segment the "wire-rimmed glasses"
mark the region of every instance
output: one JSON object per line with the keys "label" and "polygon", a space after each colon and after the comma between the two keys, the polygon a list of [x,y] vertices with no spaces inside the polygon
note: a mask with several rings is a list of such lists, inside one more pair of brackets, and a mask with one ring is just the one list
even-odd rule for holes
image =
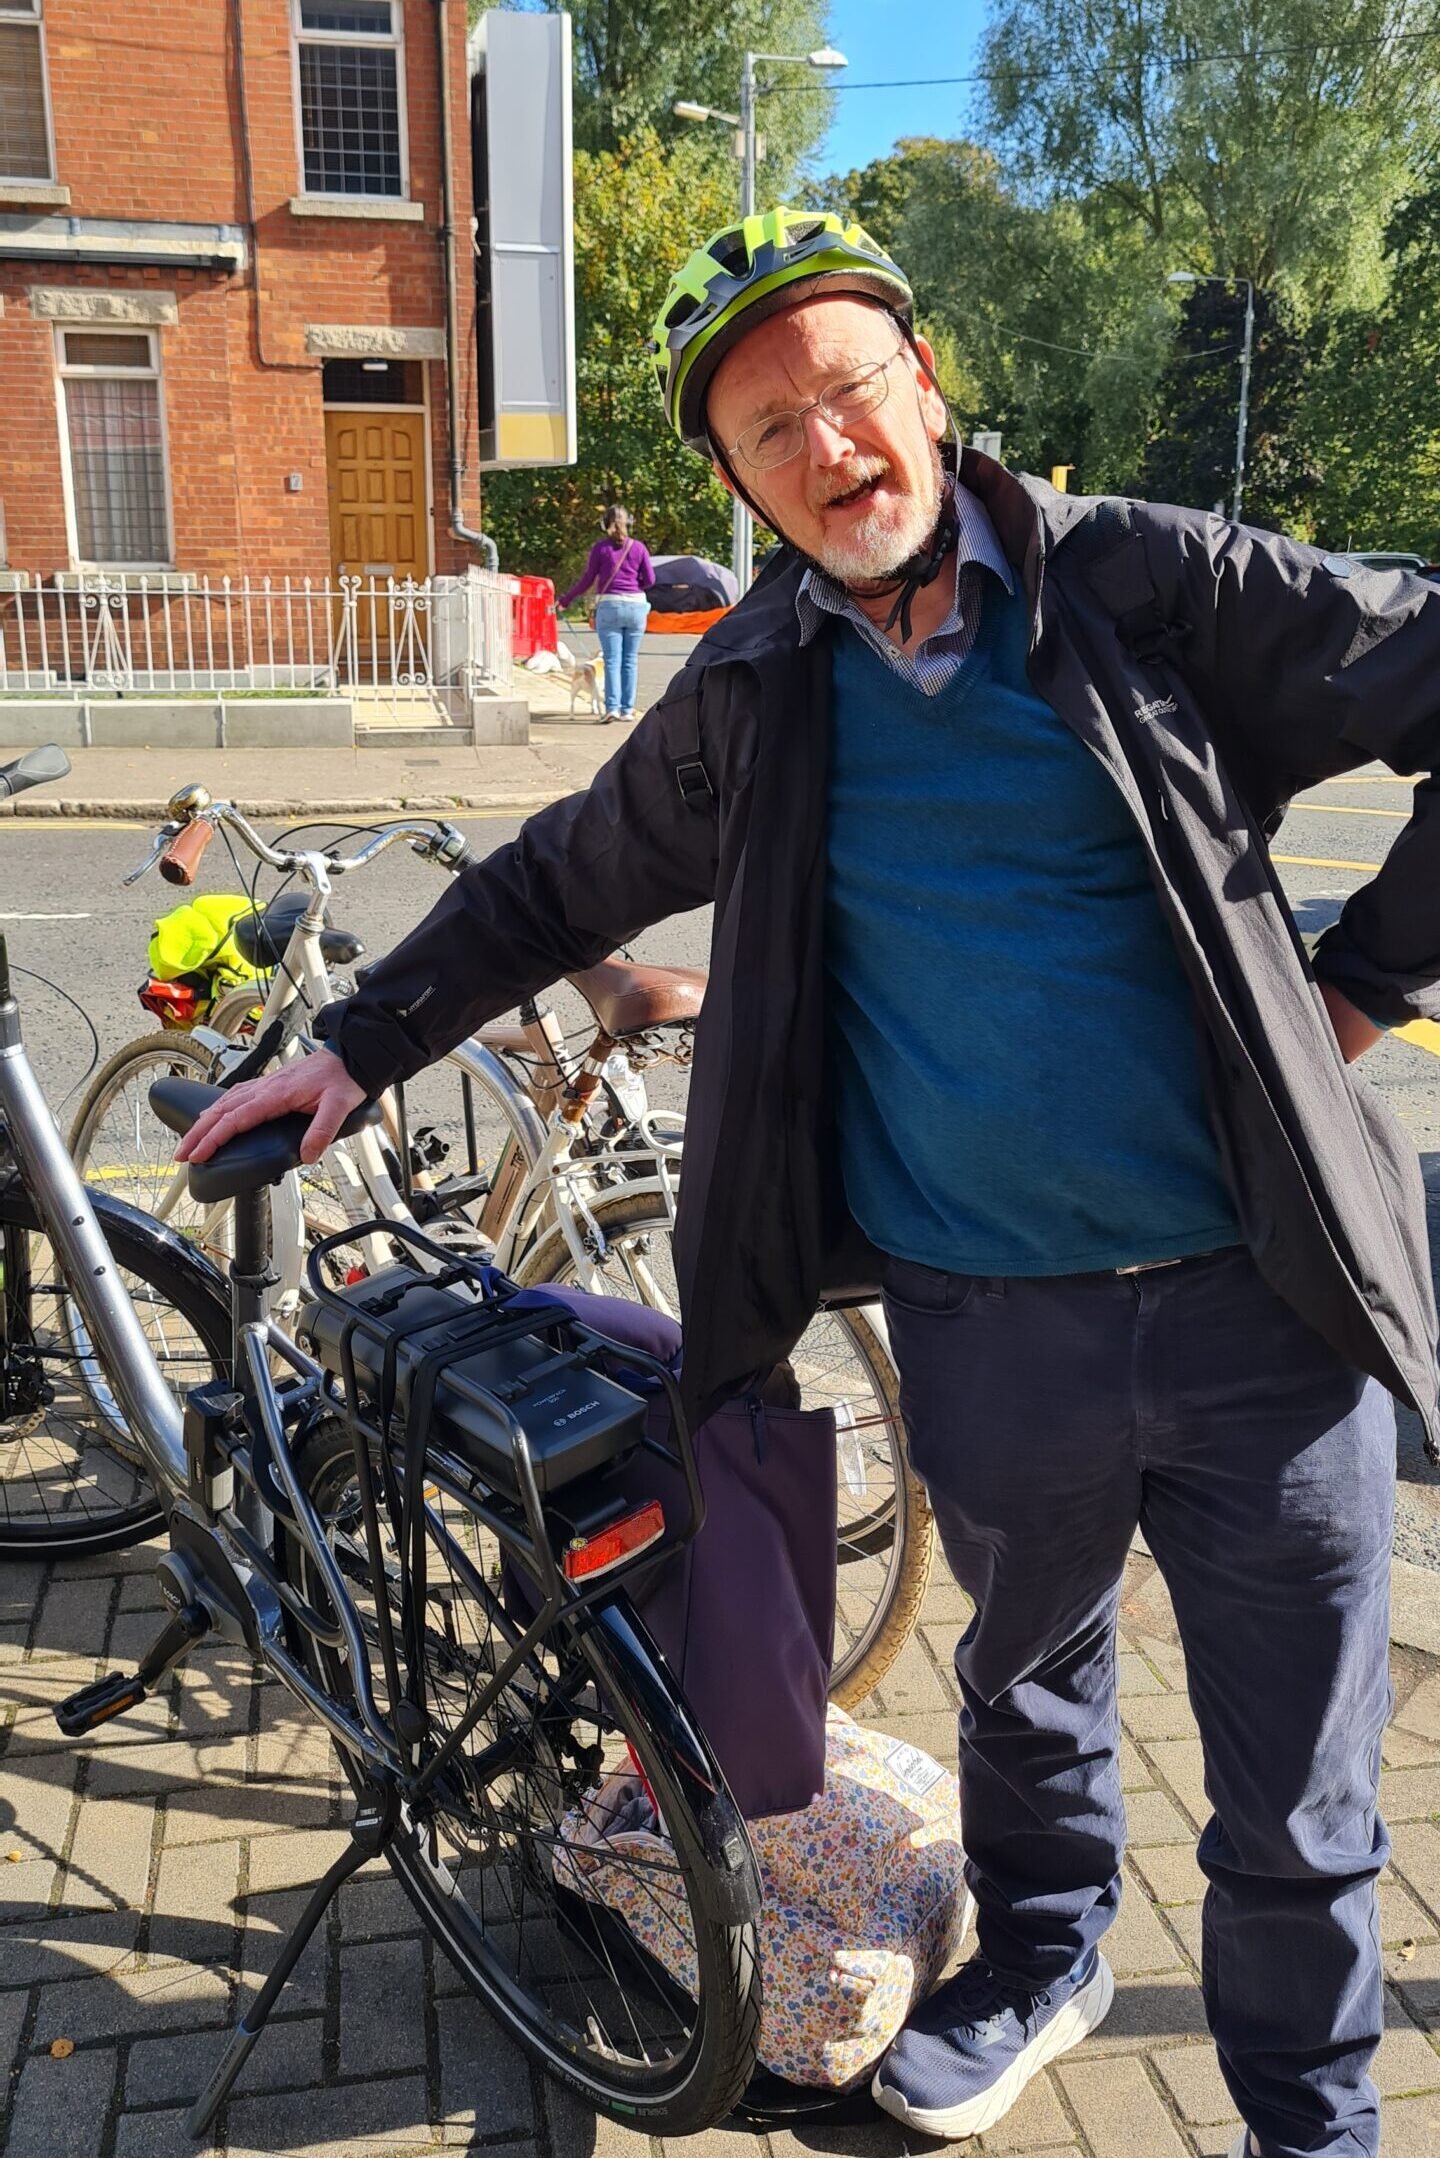
{"label": "wire-rimmed glasses", "polygon": [[769,470],[784,464],[800,453],[805,443],[804,421],[811,411],[821,410],[834,427],[844,432],[883,403],[888,393],[888,370],[902,348],[898,347],[887,359],[856,366],[826,386],[818,397],[796,410],[769,414],[743,430],[730,449],[754,470]]}

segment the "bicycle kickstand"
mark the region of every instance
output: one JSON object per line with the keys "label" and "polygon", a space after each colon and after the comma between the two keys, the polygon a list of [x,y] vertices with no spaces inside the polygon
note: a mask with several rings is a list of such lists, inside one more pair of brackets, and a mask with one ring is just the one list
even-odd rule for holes
{"label": "bicycle kickstand", "polygon": [[395,1789],[391,1785],[369,1784],[362,1793],[351,1826],[351,1840],[318,1883],[260,1992],[239,2022],[214,2074],[189,2115],[188,2132],[199,2140],[208,2132],[254,2047],[290,1975],[342,1883],[382,1851],[394,1830],[397,1808]]}

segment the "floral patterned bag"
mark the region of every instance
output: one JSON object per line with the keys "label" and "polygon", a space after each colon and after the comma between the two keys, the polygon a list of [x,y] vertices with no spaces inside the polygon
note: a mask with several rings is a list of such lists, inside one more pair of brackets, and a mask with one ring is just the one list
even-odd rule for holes
{"label": "floral patterned bag", "polygon": [[[766,2068],[791,2083],[840,2091],[872,2073],[916,2003],[932,1990],[962,1945],[973,1908],[963,1877],[958,1786],[953,1775],[915,1748],[857,1724],[832,1704],[828,1714],[825,1789],[806,1809],[749,1823],[762,1877],[760,1955],[763,1995],[758,2057]],[[664,1907],[656,1891],[667,1875],[606,1858],[673,1860],[662,1826],[638,1777],[616,1773],[587,1804],[566,1816],[553,1865],[559,1882],[616,1913],[674,1980],[694,1991],[696,1976],[683,1899]]]}

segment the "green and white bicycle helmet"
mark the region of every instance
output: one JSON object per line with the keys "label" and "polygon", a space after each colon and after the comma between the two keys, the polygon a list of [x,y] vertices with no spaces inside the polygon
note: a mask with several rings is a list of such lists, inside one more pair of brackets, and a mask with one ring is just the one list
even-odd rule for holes
{"label": "green and white bicycle helmet", "polygon": [[908,331],[914,302],[911,287],[901,271],[858,223],[831,212],[800,210],[781,206],[723,229],[694,251],[672,280],[653,328],[651,348],[657,381],[670,425],[688,446],[706,457],[713,452],[705,424],[705,398],[718,363],[743,333],[765,318],[820,292],[847,293],[881,302]]}

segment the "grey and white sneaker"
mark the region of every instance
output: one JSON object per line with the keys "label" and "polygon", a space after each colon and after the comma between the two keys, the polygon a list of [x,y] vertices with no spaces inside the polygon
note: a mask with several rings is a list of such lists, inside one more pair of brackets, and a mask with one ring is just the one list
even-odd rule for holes
{"label": "grey and white sneaker", "polygon": [[974,1958],[916,2010],[882,2062],[872,2084],[872,2097],[883,2110],[920,2132],[954,2141],[984,2133],[1008,2112],[1030,2080],[1052,2060],[1074,2048],[1101,2023],[1111,2004],[1115,1984],[1107,1962],[1092,1948],[1065,1977],[1037,1990],[1003,1980],[981,1957]]}

